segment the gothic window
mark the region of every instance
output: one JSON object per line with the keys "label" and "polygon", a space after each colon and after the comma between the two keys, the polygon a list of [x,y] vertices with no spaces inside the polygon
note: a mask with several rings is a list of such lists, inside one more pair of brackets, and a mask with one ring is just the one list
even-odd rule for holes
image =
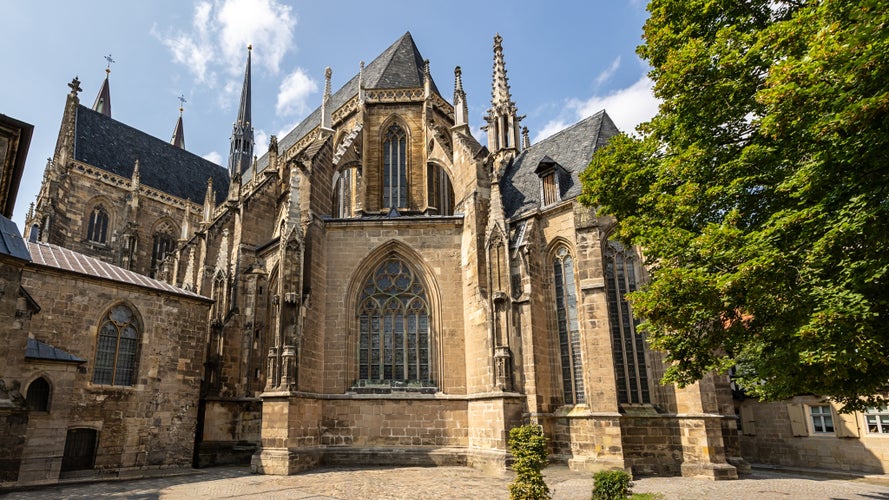
{"label": "gothic window", "polygon": [[159,271],[160,266],[163,261],[175,248],[175,242],[173,236],[169,233],[173,232],[167,224],[163,224],[153,236],[152,253],[150,276],[153,278],[157,276]]}
{"label": "gothic window", "polygon": [[34,411],[49,411],[50,394],[51,394],[49,382],[43,377],[40,377],[30,383],[27,391],[26,402],[28,409]]}
{"label": "gothic window", "polygon": [[388,208],[400,208],[407,207],[407,186],[406,135],[404,130],[397,125],[391,125],[388,130],[383,141],[383,207]]}
{"label": "gothic window", "polygon": [[105,244],[106,242],[109,217],[105,208],[100,204],[94,207],[90,214],[87,233],[87,240],[96,243]]}
{"label": "gothic window", "polygon": [[414,383],[425,386],[432,385],[430,374],[430,317],[426,291],[413,270],[402,260],[396,256],[391,256],[376,269],[365,282],[358,302],[359,344],[359,380]]}
{"label": "gothic window", "polygon": [[134,385],[137,365],[140,336],[140,327],[134,311],[124,305],[116,305],[106,314],[99,328],[93,378],[93,384],[119,385],[124,386]]}
{"label": "gothic window", "polygon": [[637,289],[636,266],[635,256],[632,252],[625,249],[617,242],[609,242],[605,257],[606,292],[614,358],[618,399],[619,403],[648,404],[650,400],[647,371],[644,352],[645,344],[643,336],[636,330],[637,322],[633,317],[626,295]]}
{"label": "gothic window", "polygon": [[359,175],[357,167],[350,167],[341,171],[336,181],[334,188],[334,215],[339,218],[349,218],[354,216],[357,205],[358,187],[358,181]]}
{"label": "gothic window", "polygon": [[565,404],[581,404],[585,402],[580,335],[577,308],[577,298],[572,258],[565,247],[560,247],[555,253],[553,257],[554,286],[555,290],[557,326],[558,330],[563,394]]}
{"label": "gothic window", "polygon": [[435,210],[438,215],[453,215],[454,203],[454,192],[446,170],[434,164],[427,164],[427,194],[428,204],[430,208]]}

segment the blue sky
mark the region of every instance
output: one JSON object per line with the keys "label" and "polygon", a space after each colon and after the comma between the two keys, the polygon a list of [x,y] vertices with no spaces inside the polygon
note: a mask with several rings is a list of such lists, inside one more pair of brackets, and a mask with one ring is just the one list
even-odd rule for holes
{"label": "blue sky", "polygon": [[501,33],[512,95],[534,142],[604,108],[625,132],[656,113],[657,104],[651,94],[646,66],[635,53],[647,15],[643,0],[514,2],[488,0],[438,2],[376,1],[201,0],[41,2],[0,0],[3,21],[0,39],[8,50],[0,112],[36,126],[13,218],[22,227],[28,204],[35,200],[47,158],[52,155],[70,80],[78,75],[82,86],[81,103],[92,106],[105,75],[105,54],[114,57],[110,75],[112,118],[168,141],[178,117],[179,95],[186,97],[184,116],[186,150],[225,165],[232,125],[236,115],[248,43],[253,45],[253,119],[258,151],[264,151],[272,134],[281,137],[320,103],[324,82],[324,67],[331,66],[334,91],[358,72],[360,61],[369,62],[409,30],[422,55],[429,60],[433,78],[445,98],[453,97],[454,66],[461,66],[470,109],[470,123],[479,140],[486,142],[479,130],[490,101],[494,34]]}

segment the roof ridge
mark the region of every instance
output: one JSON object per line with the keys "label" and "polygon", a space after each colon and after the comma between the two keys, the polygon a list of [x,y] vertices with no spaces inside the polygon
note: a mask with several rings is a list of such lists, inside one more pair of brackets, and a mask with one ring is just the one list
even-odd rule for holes
{"label": "roof ridge", "polygon": [[[567,132],[584,124],[605,113],[605,109],[604,108],[599,111],[551,135],[545,138],[530,146],[526,151],[531,149],[537,146],[545,143]],[[599,128],[601,131],[601,123]],[[598,138],[598,131],[597,136]]]}

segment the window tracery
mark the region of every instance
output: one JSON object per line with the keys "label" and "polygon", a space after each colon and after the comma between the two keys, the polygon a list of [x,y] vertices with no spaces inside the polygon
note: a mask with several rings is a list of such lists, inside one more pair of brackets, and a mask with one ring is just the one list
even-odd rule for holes
{"label": "window tracery", "polygon": [[90,218],[88,223],[87,236],[87,240],[94,243],[105,244],[107,241],[107,232],[109,221],[108,213],[102,204],[99,204],[94,207],[90,213]]}
{"label": "window tracery", "polygon": [[366,280],[359,298],[357,310],[359,329],[359,379],[374,382],[404,383],[410,385],[431,386],[430,365],[430,309],[425,288],[409,265],[394,254],[384,261]]}
{"label": "window tracery", "polygon": [[406,134],[403,128],[397,125],[392,125],[388,129],[384,138],[383,145],[383,208],[402,208],[407,207],[407,195],[408,191],[407,184]]}
{"label": "window tracery", "polygon": [[141,335],[140,326],[134,311],[122,304],[113,307],[106,314],[99,328],[93,378],[93,383],[98,384],[128,386],[134,384],[137,365],[138,349]]}
{"label": "window tracery", "polygon": [[566,247],[562,246],[556,250],[552,260],[555,293],[557,325],[558,331],[564,404],[581,404],[585,402],[585,398],[583,378],[583,368],[577,306],[577,298],[573,264],[573,260]]}

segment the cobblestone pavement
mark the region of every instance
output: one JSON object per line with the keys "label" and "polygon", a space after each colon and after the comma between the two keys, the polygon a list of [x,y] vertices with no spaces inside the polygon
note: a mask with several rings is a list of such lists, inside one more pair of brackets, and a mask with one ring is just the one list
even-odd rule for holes
{"label": "cobblestone pavement", "polygon": [[[147,479],[55,486],[0,495],[5,499],[186,499],[190,500],[239,498],[274,499],[452,499],[508,499],[507,485],[512,477],[486,475],[473,469],[458,467],[416,468],[319,469],[292,476],[273,476],[251,475],[247,468],[221,467],[196,471],[192,474]],[[716,482],[690,478],[644,478],[635,481],[634,492],[662,493],[664,500],[731,499],[889,499],[889,478],[882,476],[861,480],[830,479],[757,470],[740,480]],[[592,482],[590,474],[574,472],[563,466],[552,466],[545,471],[545,477],[556,499],[590,499]]]}

